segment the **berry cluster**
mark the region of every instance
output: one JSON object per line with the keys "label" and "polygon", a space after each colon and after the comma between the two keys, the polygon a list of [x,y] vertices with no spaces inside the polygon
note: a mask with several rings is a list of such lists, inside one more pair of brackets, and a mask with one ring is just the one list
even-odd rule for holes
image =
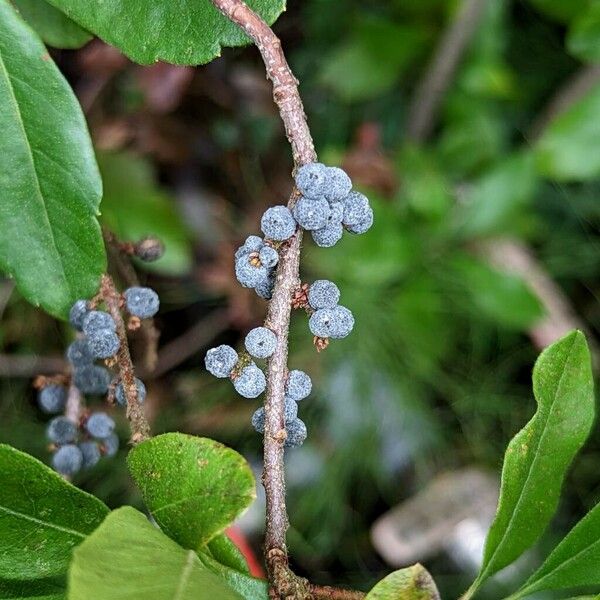
{"label": "berry cluster", "polygon": [[[332,247],[342,238],[344,230],[356,234],[363,234],[373,225],[373,212],[365,195],[352,190],[352,180],[342,169],[312,162],[299,168],[295,177],[296,186],[301,195],[291,210],[283,205],[267,208],[261,219],[261,229],[265,239],[251,234],[235,254],[235,274],[242,286],[254,289],[258,295],[271,300],[275,282],[275,269],[279,261],[279,250],[296,232],[298,226],[310,232],[315,243],[321,247]],[[207,370],[217,377],[231,379],[237,392],[247,398],[256,398],[266,389],[266,379],[264,373],[251,358],[269,359],[277,348],[278,340],[276,334],[265,326],[252,329],[245,339],[246,352],[239,356],[233,347],[225,345],[210,349],[206,354],[205,363]],[[340,339],[348,336],[354,326],[354,318],[350,310],[339,305],[340,293],[335,283],[325,280],[317,280],[310,287],[305,284],[294,295],[291,301],[294,308],[305,308],[310,317],[309,326],[318,350],[325,348],[331,339]],[[309,395],[312,387],[310,377],[301,371],[294,370],[288,374],[285,393],[284,425],[287,433],[285,447],[300,446],[307,436],[306,426],[298,417],[297,402]],[[263,433],[265,426],[265,408],[259,408],[252,417],[252,424],[259,433]]]}
{"label": "berry cluster", "polygon": [[[71,382],[82,395],[97,396],[106,396],[121,406],[126,406],[125,391],[119,377],[114,377],[107,368],[114,365],[116,356],[120,348],[120,341],[114,319],[108,312],[99,310],[88,301],[79,299],[71,308],[69,316],[70,323],[79,333],[79,337],[68,346],[66,356],[71,368]],[[84,411],[77,423],[66,416],[56,416],[47,425],[47,436],[55,451],[52,461],[54,468],[63,475],[72,476],[81,469],[93,467],[102,455],[113,456],[118,450],[119,440],[114,430],[115,424],[112,418],[103,412]],[[124,306],[132,320],[146,319],[155,315],[159,308],[159,297],[153,289],[142,287],[131,287],[123,293]],[[55,415],[66,410],[68,393],[63,381],[58,377],[45,380],[38,391],[38,404],[43,413]],[[146,395],[146,389],[142,381],[135,378],[138,402],[144,402]],[[102,360],[105,364],[96,364],[96,360]]]}

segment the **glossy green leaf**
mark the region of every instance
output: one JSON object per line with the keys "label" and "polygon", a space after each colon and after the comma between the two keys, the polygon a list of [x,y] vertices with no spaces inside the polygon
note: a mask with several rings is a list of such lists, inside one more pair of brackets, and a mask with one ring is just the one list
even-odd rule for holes
{"label": "glossy green leaf", "polygon": [[233,541],[229,539],[226,534],[222,533],[214,537],[207,545],[208,553],[218,562],[225,566],[233,569],[242,573],[249,574],[250,572],[246,559],[242,553]]}
{"label": "glossy green leaf", "polygon": [[367,595],[365,600],[438,600],[440,596],[434,581],[426,569],[419,564],[413,566],[398,570],[392,573],[376,584],[376,585]]}
{"label": "glossy green leaf", "polygon": [[230,568],[218,562],[203,552],[199,552],[198,556],[201,562],[210,570],[228,583],[229,586],[235,590],[246,600],[268,600],[268,585],[266,581],[251,576],[238,570]]}
{"label": "glossy green leaf", "polygon": [[543,310],[539,300],[521,278],[493,268],[486,263],[471,256],[459,254],[451,260],[451,266],[458,280],[465,286],[474,306],[476,313],[503,327],[518,330],[526,329],[543,316]]}
{"label": "glossy green leaf", "polygon": [[199,549],[222,531],[251,504],[255,497],[255,481],[250,467],[241,455],[213,440],[177,433],[168,433],[148,440],[135,447],[128,456],[129,468],[153,517],[167,535],[186,548]]}
{"label": "glossy green leaf", "polygon": [[101,193],[101,183],[84,118],[74,94],[48,55],[44,45],[5,0],[0,1],[0,158],[0,268],[15,278],[23,296],[35,305],[40,305],[53,315],[64,317],[75,300],[82,297],[90,297],[96,292],[101,274],[105,269],[105,253],[99,226],[96,219]]}
{"label": "glossy green leaf", "polygon": [[594,418],[594,398],[590,356],[584,334],[574,331],[547,348],[538,358],[533,371],[533,386],[537,407],[534,417],[511,441],[506,452],[503,466],[500,497],[496,516],[487,537],[482,567],[479,575],[471,590],[471,594],[487,578],[514,561],[540,537],[555,512],[566,471],[589,434]]}
{"label": "glossy green leaf", "polygon": [[600,504],[598,504],[576,525],[554,550],[539,569],[532,575],[518,592],[518,596],[526,596],[542,590],[553,590],[573,588],[584,586],[600,586]]}
{"label": "glossy green leaf", "polygon": [[[249,39],[240,28],[221,15],[210,0],[180,0],[175,7],[172,3],[152,0],[105,0],[101,2],[84,2],[80,0],[48,0],[83,27],[97,35],[105,41],[121,50],[134,61],[143,64],[151,64],[159,60],[182,65],[194,65],[206,63],[220,55],[222,46],[239,46],[249,43]],[[271,25],[285,8],[285,0],[250,0],[246,3]]]}
{"label": "glossy green leaf", "polygon": [[91,40],[93,36],[44,0],[11,0],[21,15],[48,45],[58,48],[79,48]]}
{"label": "glossy green leaf", "polygon": [[461,204],[464,207],[460,215],[461,222],[460,230],[463,235],[474,236],[489,235],[495,233],[501,233],[505,234],[519,216],[522,211],[533,198],[537,187],[537,177],[535,169],[534,156],[530,153],[519,153],[498,163],[488,172],[476,181],[467,191],[466,196]]}
{"label": "glossy green leaf", "polygon": [[600,111],[600,83],[591,89],[585,96],[556,118],[547,128],[535,146],[537,164],[541,173],[549,178],[561,181],[584,180],[597,177],[600,173],[600,121],[597,117]]}
{"label": "glossy green leaf", "polygon": [[600,4],[597,2],[591,2],[589,9],[576,18],[572,24],[567,37],[567,46],[570,52],[575,56],[586,62],[597,63],[600,59]]}
{"label": "glossy green leaf", "polygon": [[157,236],[165,246],[164,255],[157,261],[150,263],[139,263],[145,269],[171,275],[184,275],[192,268],[192,251],[188,232],[181,218],[175,209],[175,200],[159,187],[149,162],[130,153],[102,153],[97,155],[104,184],[104,195],[102,203],[102,222],[121,239],[134,241],[149,235]]}
{"label": "glossy green leaf", "polygon": [[122,507],[109,515],[101,526],[75,551],[69,574],[68,596],[69,600],[150,600],[240,600],[241,596],[235,592],[222,580],[205,567],[194,551],[183,549],[150,523],[143,514],[130,507]]}
{"label": "glossy green leaf", "polygon": [[0,600],[66,600],[66,582],[63,577],[59,579],[41,579],[29,581],[0,580]]}
{"label": "glossy green leaf", "polygon": [[51,469],[34,458],[7,445],[0,445],[0,578],[13,579],[37,579],[65,573],[74,547],[81,543],[102,521],[108,513],[107,507],[96,498],[72,486]]}

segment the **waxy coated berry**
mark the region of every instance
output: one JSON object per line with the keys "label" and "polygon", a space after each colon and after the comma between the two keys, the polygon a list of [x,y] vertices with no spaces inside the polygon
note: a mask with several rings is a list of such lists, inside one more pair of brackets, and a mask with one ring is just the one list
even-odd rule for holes
{"label": "waxy coated berry", "polygon": [[259,284],[255,289],[257,295],[262,298],[268,300],[272,298],[275,282],[275,276],[274,272],[271,272],[266,279]]}
{"label": "waxy coated berry", "polygon": [[95,358],[104,359],[114,356],[118,351],[120,347],[120,341],[116,333],[108,329],[103,329],[101,330],[97,330],[88,336],[88,345],[91,353]]}
{"label": "waxy coated berry", "polygon": [[351,311],[345,307],[341,306],[336,306],[333,310],[334,315],[332,331],[331,332],[330,337],[334,339],[341,339],[346,337],[353,329],[355,321]]}
{"label": "waxy coated berry", "polygon": [[302,400],[311,394],[312,386],[312,382],[310,377],[304,372],[300,370],[293,370],[289,372],[285,387],[285,393],[286,397],[297,402]]}
{"label": "waxy coated berry", "polygon": [[321,163],[310,163],[299,168],[295,176],[296,186],[303,196],[310,198],[318,198],[323,196],[329,177],[328,167]]}
{"label": "waxy coated berry", "polygon": [[328,167],[327,172],[327,183],[324,190],[324,194],[327,200],[332,201],[340,201],[349,194],[352,188],[352,183],[350,178],[343,169],[336,167]]}
{"label": "waxy coated berry", "polygon": [[[298,410],[298,406],[296,402],[285,397],[284,410],[284,422],[286,425],[297,418]],[[254,412],[251,422],[253,427],[258,433],[263,434],[265,425],[265,410],[263,406]]]}
{"label": "waxy coated berry", "polygon": [[259,252],[264,245],[264,241],[259,236],[253,235],[249,235],[246,239],[244,243],[244,248],[251,252]]}
{"label": "waxy coated berry", "polygon": [[259,254],[259,260],[262,265],[267,268],[272,268],[276,266],[279,260],[279,255],[277,251],[271,246],[265,245],[260,249]]}
{"label": "waxy coated berry", "polygon": [[327,308],[318,310],[309,318],[309,327],[312,333],[317,337],[339,339],[346,337],[352,331],[354,324],[354,318],[351,312],[346,308],[341,306],[337,306],[331,309]]}
{"label": "waxy coated berry", "polygon": [[47,425],[46,434],[49,441],[59,444],[67,444],[74,441],[77,435],[77,425],[72,421],[66,417],[62,416],[59,416],[52,419]]}
{"label": "waxy coated berry", "polygon": [[277,345],[277,335],[272,331],[264,327],[258,327],[251,330],[247,335],[245,339],[245,346],[250,355],[256,358],[265,359],[270,357],[275,352]]}
{"label": "waxy coated berry", "polygon": [[[127,402],[123,384],[121,381],[115,388],[115,400],[119,406],[126,406]],[[136,377],[135,380],[137,395],[137,400],[140,404],[144,402],[146,397],[147,392],[145,385],[141,380]]]}
{"label": "waxy coated berry", "polygon": [[125,290],[124,294],[127,310],[131,315],[143,319],[151,318],[158,312],[160,305],[158,294],[150,288],[144,287],[132,287]]}
{"label": "waxy coated berry", "polygon": [[328,223],[324,228],[315,231],[311,231],[311,235],[316,245],[323,248],[333,247],[343,236],[343,227],[340,222]]}
{"label": "waxy coated berry", "polygon": [[54,469],[63,475],[69,476],[73,476],[82,468],[83,460],[83,456],[81,451],[75,444],[68,444],[57,449],[52,458],[52,464]]}
{"label": "waxy coated berry", "polygon": [[342,201],[344,208],[342,223],[346,226],[353,226],[359,224],[369,217],[369,212],[371,211],[367,197],[360,193],[355,191],[353,191],[346,196]]}
{"label": "waxy coated berry", "polygon": [[76,340],[69,345],[66,352],[67,360],[76,368],[92,364],[95,358],[89,346],[87,337]]}
{"label": "waxy coated berry", "polygon": [[87,441],[77,444],[82,455],[82,468],[86,469],[91,468],[96,465],[99,461],[101,457],[101,453],[100,448],[97,442],[93,441]]}
{"label": "waxy coated berry", "polygon": [[55,384],[50,384],[41,389],[38,393],[38,405],[43,412],[47,414],[56,414],[63,411],[65,407],[67,399],[67,391],[64,386]]}
{"label": "waxy coated berry", "polygon": [[315,280],[310,286],[308,292],[308,302],[311,307],[316,310],[326,308],[333,308],[338,304],[340,297],[340,291],[336,284],[328,280]]}
{"label": "waxy coated berry", "polygon": [[333,325],[332,325],[334,318],[333,309],[328,308],[318,310],[311,315],[309,319],[309,328],[313,335],[322,338],[326,338],[330,337]]}
{"label": "waxy coated berry", "polygon": [[331,214],[331,209],[328,202],[324,198],[312,199],[305,197],[301,197],[294,206],[293,211],[294,217],[300,226],[306,230],[312,231],[320,229],[326,226],[328,219]]}
{"label": "waxy coated berry", "polygon": [[84,394],[97,395],[103,395],[107,392],[111,379],[110,373],[103,367],[95,365],[86,365],[75,369],[73,379],[76,387]]}
{"label": "waxy coated berry", "polygon": [[297,418],[286,425],[286,430],[287,436],[283,446],[288,448],[301,446],[307,438],[307,429],[305,423],[301,419]]}
{"label": "waxy coated berry", "polygon": [[93,437],[99,439],[106,439],[114,432],[115,426],[115,422],[110,416],[103,412],[98,412],[92,414],[88,419],[85,425],[87,432]]}
{"label": "waxy coated berry", "polygon": [[261,219],[261,229],[266,238],[277,241],[284,241],[292,237],[296,230],[296,222],[290,210],[286,206],[281,205],[270,208],[266,210]]}
{"label": "waxy coated berry", "polygon": [[110,457],[115,456],[118,451],[120,443],[117,434],[113,433],[107,438],[106,438],[101,441],[101,451],[105,456]]}
{"label": "waxy coated berry", "polygon": [[243,397],[252,399],[257,397],[265,391],[266,387],[266,379],[264,373],[254,364],[244,367],[238,377],[233,380],[233,384],[236,391]]}
{"label": "waxy coated berry", "polygon": [[76,301],[70,309],[69,318],[70,323],[76,330],[81,331],[83,327],[83,321],[88,312],[89,312],[88,303],[86,300],[81,299],[81,300]]}
{"label": "waxy coated berry", "polygon": [[237,352],[230,346],[225,345],[221,345],[217,347],[209,349],[205,357],[205,365],[207,370],[216,377],[221,378],[229,377],[232,371],[236,365],[239,359]]}
{"label": "waxy coated berry", "polygon": [[368,213],[365,219],[354,225],[350,225],[346,226],[347,231],[354,234],[362,234],[369,230],[373,224],[374,220],[373,210],[370,207]]}
{"label": "waxy coated berry", "polygon": [[250,262],[250,254],[244,254],[235,259],[235,272],[237,280],[243,287],[250,288],[255,288],[261,285],[268,277],[268,270],[263,266],[259,264],[255,265]]}
{"label": "waxy coated berry", "polygon": [[83,332],[89,337],[102,330],[116,331],[116,325],[112,317],[108,313],[101,311],[90,311],[85,317],[83,321]]}

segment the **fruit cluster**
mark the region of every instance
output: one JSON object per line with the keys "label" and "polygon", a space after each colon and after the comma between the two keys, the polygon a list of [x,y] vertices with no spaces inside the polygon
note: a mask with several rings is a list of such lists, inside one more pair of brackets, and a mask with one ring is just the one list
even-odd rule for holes
{"label": "fruit cluster", "polygon": [[[320,163],[310,163],[299,168],[295,177],[296,187],[300,195],[292,209],[282,205],[267,208],[261,219],[261,229],[265,239],[251,234],[235,254],[235,275],[242,286],[254,289],[259,296],[268,300],[272,297],[275,281],[275,270],[280,258],[279,252],[286,242],[296,234],[298,226],[310,232],[315,243],[321,247],[331,247],[341,239],[344,230],[356,234],[363,234],[373,225],[373,212],[366,197],[353,189],[350,177],[340,168],[326,166]],[[232,346],[223,345],[210,349],[205,356],[205,365],[209,372],[219,378],[230,378],[237,392],[245,398],[255,398],[264,392],[267,384],[265,374],[252,359],[269,359],[277,349],[278,341],[276,333],[266,327],[257,327],[248,333],[245,340],[246,351],[239,355]],[[298,296],[290,299],[293,307],[304,307],[310,316],[309,327],[315,338],[315,344],[319,350],[327,346],[329,339],[340,339],[349,335],[354,325],[354,318],[349,309],[339,305],[340,291],[334,283],[326,280],[319,280],[308,286],[303,286]],[[306,425],[298,418],[297,402],[309,396],[312,386],[310,377],[302,371],[294,370],[288,373],[285,390],[284,424],[287,434],[285,447],[300,446],[307,437]],[[265,409],[260,407],[252,416],[252,424],[259,433],[265,433]]]}
{"label": "fruit cluster", "polygon": [[[92,302],[79,299],[71,308],[69,316],[70,323],[78,333],[78,338],[67,347],[66,356],[71,368],[71,383],[81,395],[96,396],[107,396],[121,406],[126,406],[125,390],[119,378],[112,375],[107,366],[113,365],[121,344],[117,331],[116,323],[110,314],[92,307]],[[46,433],[54,451],[52,462],[55,470],[70,477],[83,468],[89,468],[95,465],[102,455],[113,456],[119,448],[119,439],[114,431],[115,425],[114,420],[104,412],[90,412],[86,410],[75,420],[67,416],[56,416],[48,424]],[[123,293],[124,307],[132,319],[147,319],[155,315],[159,308],[159,297],[153,289],[142,287],[131,287]],[[41,384],[38,394],[38,404],[43,413],[55,415],[64,412],[67,407],[68,391],[61,378],[49,378]],[[142,381],[135,378],[138,402],[144,402],[147,391]],[[97,359],[104,361],[104,365],[96,364]]]}

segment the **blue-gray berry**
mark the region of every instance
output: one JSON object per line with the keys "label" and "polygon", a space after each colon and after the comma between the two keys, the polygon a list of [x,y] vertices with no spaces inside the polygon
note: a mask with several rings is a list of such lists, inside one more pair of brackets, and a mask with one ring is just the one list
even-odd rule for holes
{"label": "blue-gray berry", "polygon": [[266,238],[278,241],[283,241],[292,237],[296,230],[296,222],[290,210],[286,206],[281,205],[268,208],[261,218],[261,229]]}
{"label": "blue-gray berry", "polygon": [[344,306],[337,306],[332,310],[334,314],[333,323],[331,330],[330,337],[334,339],[338,339],[345,338],[353,329],[355,321],[352,312]]}
{"label": "blue-gray berry", "polygon": [[308,302],[311,307],[316,310],[326,308],[333,308],[338,304],[340,297],[340,291],[336,284],[328,280],[315,280],[310,286],[308,292]]}
{"label": "blue-gray berry", "polygon": [[358,223],[354,225],[349,225],[345,227],[350,233],[357,234],[362,234],[369,230],[373,224],[374,218],[373,212],[371,208],[369,208],[367,215],[363,220]]}
{"label": "blue-gray berry", "polygon": [[103,395],[107,392],[111,379],[110,373],[103,367],[95,365],[85,365],[75,369],[73,378],[76,386],[82,393],[94,395]]}
{"label": "blue-gray berry", "polygon": [[116,433],[112,433],[109,437],[102,440],[101,443],[101,450],[104,455],[108,457],[112,457],[115,456],[119,448],[119,439]]}
{"label": "blue-gray berry", "polygon": [[95,441],[85,441],[78,445],[80,451],[82,455],[82,468],[86,469],[91,468],[96,465],[99,461],[101,457],[101,452],[98,443]]}
{"label": "blue-gray berry", "polygon": [[205,365],[207,370],[216,377],[221,378],[225,378],[229,376],[236,365],[239,359],[237,352],[230,346],[225,345],[222,345],[208,350],[205,357]]}
{"label": "blue-gray berry", "polygon": [[87,432],[93,437],[99,439],[106,439],[114,432],[115,426],[114,420],[107,414],[103,412],[98,412],[92,414],[88,419],[85,425]]}
{"label": "blue-gray berry", "polygon": [[331,213],[327,223],[341,223],[343,219],[344,207],[343,203],[340,201],[333,201],[329,203],[331,209]]}
{"label": "blue-gray berry", "polygon": [[275,333],[269,329],[264,327],[256,327],[249,332],[245,339],[245,346],[250,355],[254,357],[263,359],[268,358],[275,352],[277,345],[277,337]]}
{"label": "blue-gray berry", "polygon": [[132,287],[125,290],[124,295],[127,309],[130,314],[141,319],[151,318],[158,312],[160,305],[158,294],[150,288],[144,287]]}
{"label": "blue-gray berry", "polygon": [[264,241],[259,236],[253,235],[249,235],[246,239],[244,243],[244,247],[248,250],[252,252],[259,252],[264,245]]}
{"label": "blue-gray berry", "polygon": [[296,186],[303,195],[310,198],[317,198],[323,196],[326,185],[329,177],[328,169],[323,163],[310,163],[299,168],[296,173],[295,178]]}
{"label": "blue-gray berry", "polygon": [[351,312],[347,308],[340,306],[318,310],[309,318],[309,327],[313,335],[324,338],[340,339],[345,337],[352,331],[354,324],[354,318]]}
{"label": "blue-gray berry", "polygon": [[333,309],[329,308],[316,310],[310,317],[309,322],[309,329],[316,337],[326,338],[330,337],[332,328],[333,327],[332,323],[334,319]]}
{"label": "blue-gray berry", "polygon": [[242,369],[241,373],[233,380],[233,384],[236,391],[242,396],[246,398],[256,398],[262,393],[263,393],[266,387],[266,379],[263,371],[254,364],[250,364]]}
{"label": "blue-gray berry", "polygon": [[312,382],[310,377],[304,372],[300,370],[293,370],[289,372],[285,387],[285,393],[288,398],[297,402],[302,400],[308,396],[312,389]]}
{"label": "blue-gray berry", "polygon": [[76,340],[69,345],[66,352],[67,359],[75,368],[90,365],[94,362],[94,356],[91,351],[87,338],[82,338]]}
{"label": "blue-gray berry", "polygon": [[52,458],[52,464],[54,469],[58,472],[64,475],[69,476],[75,475],[81,468],[83,463],[83,456],[81,451],[75,444],[68,444],[57,449]]}
{"label": "blue-gray berry", "polygon": [[265,244],[259,251],[259,258],[260,262],[264,267],[268,268],[272,268],[277,265],[279,259],[279,255],[277,251],[272,247]]}
{"label": "blue-gray berry", "polygon": [[[127,402],[125,394],[124,387],[122,381],[115,387],[115,400],[119,406],[126,406]],[[147,392],[145,385],[141,380],[136,377],[135,380],[137,395],[137,399],[140,404],[144,402],[146,397]]]}
{"label": "blue-gray berry", "polygon": [[301,419],[297,418],[286,425],[287,436],[283,446],[288,448],[301,446],[307,437],[307,429],[305,423]]}
{"label": "blue-gray berry", "polygon": [[327,248],[332,247],[339,242],[343,235],[343,225],[339,222],[333,222],[327,224],[325,227],[311,232],[311,235],[316,245],[320,247]]}
{"label": "blue-gray berry", "polygon": [[300,226],[306,230],[315,230],[323,228],[327,224],[331,211],[329,204],[325,198],[310,199],[306,197],[301,197],[294,206],[293,211],[294,217]]}
{"label": "blue-gray berry", "polygon": [[55,414],[63,411],[67,400],[67,390],[63,385],[50,384],[41,389],[38,394],[38,405],[43,412],[47,414]]}
{"label": "blue-gray berry", "polygon": [[346,226],[354,226],[368,218],[370,210],[369,202],[366,196],[358,192],[354,191],[348,194],[342,201],[344,208],[342,223]]}
{"label": "blue-gray berry", "polygon": [[256,294],[260,297],[269,300],[272,298],[275,282],[275,275],[274,271],[271,271],[265,280],[261,281],[255,288]]}
{"label": "blue-gray berry", "polygon": [[104,330],[116,331],[116,326],[112,316],[105,312],[101,311],[89,311],[83,321],[83,331],[88,337],[96,333],[97,331]]}
{"label": "blue-gray berry", "polygon": [[343,169],[336,167],[329,167],[327,170],[327,182],[324,190],[324,194],[327,200],[332,201],[340,201],[349,194],[352,188],[352,183],[350,178]]}
{"label": "blue-gray berry", "polygon": [[89,310],[87,301],[82,299],[75,302],[71,308],[69,314],[69,320],[72,326],[79,331],[81,331],[83,327],[83,321]]}
{"label": "blue-gray berry", "polygon": [[59,444],[67,444],[74,441],[77,435],[77,425],[72,421],[66,417],[62,416],[59,416],[54,418],[48,423],[46,431],[47,438],[52,442]]}
{"label": "blue-gray berry", "polygon": [[96,330],[88,335],[88,345],[91,353],[95,358],[104,359],[114,356],[120,348],[120,342],[116,333],[108,329],[103,329],[99,330]]}
{"label": "blue-gray berry", "polygon": [[[284,404],[284,422],[286,425],[297,418],[298,410],[298,403],[286,397]],[[265,410],[263,406],[254,412],[251,421],[253,427],[258,433],[263,434],[265,425]]]}
{"label": "blue-gray berry", "polygon": [[259,264],[255,265],[250,262],[250,254],[246,253],[235,259],[235,270],[236,278],[243,287],[254,288],[264,283],[268,277],[268,270],[263,266]]}

